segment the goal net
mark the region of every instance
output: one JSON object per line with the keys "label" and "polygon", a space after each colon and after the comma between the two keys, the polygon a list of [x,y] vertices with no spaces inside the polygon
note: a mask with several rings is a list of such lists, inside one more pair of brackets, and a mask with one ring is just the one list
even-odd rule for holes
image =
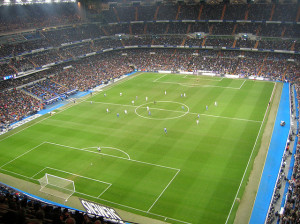
{"label": "goal net", "polygon": [[40,191],[46,193],[63,199],[66,201],[68,200],[71,195],[75,192],[75,188],[74,181],[49,174],[46,173],[42,178],[38,179],[39,183],[40,183],[41,187]]}

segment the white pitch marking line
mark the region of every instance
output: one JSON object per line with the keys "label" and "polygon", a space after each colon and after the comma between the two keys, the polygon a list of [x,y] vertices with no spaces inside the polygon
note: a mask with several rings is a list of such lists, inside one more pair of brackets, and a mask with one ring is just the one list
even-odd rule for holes
{"label": "white pitch marking line", "polygon": [[156,118],[149,116],[144,116],[136,112],[140,108],[148,108],[144,106],[147,105],[152,104],[150,103],[146,103],[139,106],[135,108],[135,114],[139,116],[140,117],[147,119],[159,120],[163,120],[176,119],[186,115],[187,114],[188,114],[190,109],[189,108],[187,105],[179,102],[171,101],[156,101],[159,103],[175,103],[180,105],[184,105],[187,109],[187,111],[181,111],[171,110],[159,108],[155,108],[151,107],[151,111],[152,109],[155,110],[165,111],[176,112],[183,113],[182,115],[170,117],[164,118]]}
{"label": "white pitch marking line", "polygon": [[[214,115],[205,114],[201,114],[199,115],[206,116],[220,118],[226,119],[237,120],[249,122],[253,122],[260,123],[263,121],[251,120],[240,118],[233,118],[220,116]],[[198,114],[196,113],[190,113],[193,114]]]}
{"label": "white pitch marking line", "polygon": [[[217,81],[221,81],[225,78],[224,77],[212,76],[199,75],[191,74],[182,74],[174,73],[176,74],[168,73],[164,75],[177,76],[183,76],[182,78],[190,77],[190,79],[197,79],[204,80]],[[209,78],[210,77],[212,78]]]}
{"label": "white pitch marking line", "polygon": [[[112,105],[119,106],[130,107],[134,107],[134,108],[139,106],[136,106],[128,104],[129,105],[123,104],[112,103],[106,102],[101,102],[93,101],[93,103],[98,104],[103,104]],[[90,103],[92,101],[85,101]]]}
{"label": "white pitch marking line", "polygon": [[107,182],[91,178],[76,174],[69,172],[54,168],[50,167],[46,167],[46,169],[48,169],[58,171],[64,173],[70,174],[71,175],[76,176],[90,180],[103,183],[108,185],[112,185],[112,184]]}
{"label": "white pitch marking line", "polygon": [[[192,224],[191,223],[176,219],[169,217],[164,216],[154,213],[149,212],[139,209],[125,205],[110,201],[102,198],[98,198],[81,192],[76,191],[77,194],[85,195],[85,196],[99,200],[100,200],[117,205],[134,210],[149,214],[159,217],[165,218],[176,221],[181,223],[190,224]],[[14,174],[20,176],[24,177],[29,179],[36,180],[36,179],[31,178],[27,176],[20,174],[1,168],[0,169]],[[179,169],[178,170],[179,172]]]}
{"label": "white pitch marking line", "polygon": [[[261,131],[266,117],[267,113],[268,110],[270,105],[268,104],[267,108],[266,109],[264,117],[259,130],[257,137],[252,150],[246,167],[242,178],[236,194],[234,199],[230,210],[227,218],[225,224],[227,224],[227,223],[229,219],[233,208],[235,203],[241,187],[247,171],[249,165],[255,148]],[[273,88],[272,94],[271,94],[269,102],[270,102],[273,96],[276,84],[276,82]]]}
{"label": "white pitch marking line", "polygon": [[100,198],[112,185],[111,183],[101,194],[99,194],[97,198]]}
{"label": "white pitch marking line", "polygon": [[152,82],[158,82],[156,81],[166,76],[166,74],[164,75],[159,77]]}
{"label": "white pitch marking line", "polygon": [[33,178],[37,175],[42,172],[46,169],[48,168],[46,167],[42,169],[32,176],[31,178]]}
{"label": "white pitch marking line", "polygon": [[245,79],[239,88],[240,90],[246,81]]}
{"label": "white pitch marking line", "polygon": [[[188,75],[187,75],[182,78],[187,78],[191,80],[196,79],[200,81],[204,81],[202,80],[209,81],[214,81],[219,82],[223,80],[225,78],[223,77],[219,79],[209,78],[205,77],[205,78],[198,76],[195,77],[196,76],[191,75],[188,76]],[[192,77],[190,76],[194,76]]]}
{"label": "white pitch marking line", "polygon": [[1,168],[12,162],[26,154],[30,152],[41,145],[45,143],[43,142],[38,145],[29,150],[18,156],[8,162],[4,164],[0,167]]}
{"label": "white pitch marking line", "polygon": [[[235,118],[220,116],[216,115],[204,114],[200,114],[200,115],[212,117],[227,119],[236,120],[251,122],[255,122],[259,123],[263,121],[252,120],[240,118]],[[112,103],[100,102],[94,102],[93,100],[94,103],[99,104],[108,104],[118,106],[125,106],[137,108],[138,107],[142,108],[146,108],[147,107],[139,106],[128,105]],[[186,112],[183,111],[171,110],[160,108],[152,108],[151,106],[151,110],[158,110],[169,111],[173,112],[186,113]],[[187,113],[192,114],[196,114],[197,115],[199,113],[191,112],[190,111]],[[88,102],[90,101],[85,101]],[[169,101],[172,102],[174,101]]]}
{"label": "white pitch marking line", "polygon": [[180,169],[179,169],[176,174],[175,174],[171,180],[163,190],[154,202],[147,211],[148,212],[149,212],[159,199],[165,191],[175,178],[180,171]]}
{"label": "white pitch marking line", "polygon": [[218,86],[212,85],[204,85],[194,84],[184,83],[168,82],[158,82],[160,83],[175,84],[184,86],[193,87],[209,87],[222,88],[231,89],[238,90],[241,88],[231,87]]}
{"label": "white pitch marking line", "polygon": [[149,212],[139,209],[129,206],[121,204],[111,201],[101,198],[99,198],[85,194],[86,193],[77,192],[76,193],[84,195],[88,197],[103,201],[113,204],[121,206],[127,208],[137,211],[149,214],[160,217],[165,218],[176,221],[181,223],[190,224],[191,224],[191,223],[176,219],[172,218],[157,214]]}
{"label": "white pitch marking line", "polygon": [[17,173],[16,173],[12,171],[1,168],[0,169],[2,170],[16,175],[19,176],[33,180],[37,180],[30,177]]}
{"label": "white pitch marking line", "polygon": [[157,164],[150,163],[136,160],[126,158],[122,157],[115,156],[107,154],[91,151],[82,149],[69,146],[59,144],[50,142],[44,142],[46,143],[55,145],[59,146],[73,149],[83,151],[97,154],[101,154],[107,156],[121,159],[130,161],[144,164],[151,165],[159,167],[164,168],[175,170],[179,170],[179,169],[171,167],[161,165]]}
{"label": "white pitch marking line", "polygon": [[[110,85],[106,87],[105,88],[105,92],[113,87],[128,81],[134,78],[139,76],[140,75],[144,73],[138,73],[131,76],[130,76],[125,79],[119,80],[118,82],[113,84],[114,85]],[[0,142],[17,134],[39,123],[52,117],[50,116],[42,119],[35,123],[28,126],[27,127],[20,130],[1,139],[0,138]],[[85,99],[75,104],[72,103],[68,105],[63,109],[58,111],[56,114],[58,114],[76,105],[87,101],[87,99]],[[100,92],[96,93],[93,95],[98,95]]]}
{"label": "white pitch marking line", "polygon": [[[127,156],[130,161],[131,159],[130,157],[129,154],[122,150],[117,148],[111,147],[101,147],[102,150],[102,148],[106,148],[113,149],[119,151],[123,153]],[[82,148],[83,150],[91,148],[98,148],[96,147],[90,147],[86,148]]]}

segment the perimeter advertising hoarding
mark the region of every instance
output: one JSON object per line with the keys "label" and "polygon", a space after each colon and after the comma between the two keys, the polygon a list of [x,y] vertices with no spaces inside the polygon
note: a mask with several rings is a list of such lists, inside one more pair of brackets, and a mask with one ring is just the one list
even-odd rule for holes
{"label": "perimeter advertising hoarding", "polygon": [[104,218],[104,220],[111,221],[116,223],[120,223],[124,224],[124,223],[121,218],[114,209],[100,204],[85,200],[86,199],[80,199],[81,203],[88,214],[93,215],[99,216]]}

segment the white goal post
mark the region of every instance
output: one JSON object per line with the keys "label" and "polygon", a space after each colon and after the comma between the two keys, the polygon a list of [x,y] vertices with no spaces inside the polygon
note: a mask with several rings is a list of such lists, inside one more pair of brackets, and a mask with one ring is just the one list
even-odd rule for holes
{"label": "white goal post", "polygon": [[66,201],[74,194],[75,190],[75,188],[74,181],[57,176],[46,173],[45,174],[42,178],[38,179],[39,182],[41,186],[40,191],[63,199]]}

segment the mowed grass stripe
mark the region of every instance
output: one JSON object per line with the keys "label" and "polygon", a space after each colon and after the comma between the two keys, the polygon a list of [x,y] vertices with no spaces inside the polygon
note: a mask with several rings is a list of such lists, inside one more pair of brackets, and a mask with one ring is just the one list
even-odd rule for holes
{"label": "mowed grass stripe", "polygon": [[[97,177],[103,174],[107,180],[111,179],[121,187],[113,189],[109,188],[102,196],[106,200],[118,203],[117,207],[136,212],[121,205],[131,205],[135,209],[147,211],[157,198],[153,196],[149,201],[151,188],[160,188],[156,195],[160,195],[163,189],[166,189],[149,212],[159,215],[192,223],[224,223],[237,190],[260,126],[261,116],[264,112],[270,96],[269,89],[275,84],[247,80],[240,89],[233,89],[209,87],[203,88],[161,83],[153,81],[162,75],[146,73],[121,83],[90,98],[93,103],[86,102],[75,105],[15,135],[0,142],[0,149],[5,148],[8,152],[1,151],[0,164],[4,164],[44,141],[52,142],[77,148],[114,147],[120,149],[129,154],[132,159],[180,169],[179,173],[169,186],[165,188],[173,177],[174,171],[167,175],[159,170],[145,170],[145,177],[136,182],[134,177],[139,175],[140,167],[123,165],[117,161],[112,161],[99,165],[100,169],[93,169],[90,164],[98,161],[97,156],[86,157],[79,151],[74,157],[70,151],[63,156],[54,153],[44,153],[55,168],[70,171],[75,170],[83,176],[93,175]],[[149,102],[158,101],[172,101],[186,104],[190,109],[190,113],[181,118],[169,120],[152,120],[139,117],[134,113],[135,107],[146,103],[146,95]],[[27,168],[21,169],[21,163],[9,168],[21,173],[35,174],[39,170],[52,165],[43,159],[39,159],[39,155],[35,155],[34,164],[30,157],[23,162]],[[240,86],[245,80],[234,80],[222,79],[222,81],[211,81],[226,86]],[[158,108],[165,109],[164,113],[175,108],[166,104],[159,104]],[[90,195],[99,195],[99,190],[91,190]],[[198,125],[196,124],[197,112],[201,114]],[[163,130],[164,126],[169,130],[167,136]],[[125,171],[117,173],[113,171],[119,169]],[[181,93],[186,93],[186,97],[180,97]],[[106,108],[110,108],[110,113],[106,114]],[[124,109],[128,109],[128,114],[124,115]],[[174,76],[173,84],[179,77]],[[218,101],[218,106],[214,106],[214,101]],[[168,75],[168,79],[172,80],[172,75]],[[187,76],[186,79],[193,78],[195,76]],[[209,110],[204,109],[208,104]],[[112,153],[107,150],[103,149],[107,153]],[[131,100],[135,101],[133,107]],[[178,114],[182,112],[169,112]],[[169,222],[180,223],[173,220]],[[83,186],[88,183],[85,180]],[[118,119],[116,113],[120,114]]]}
{"label": "mowed grass stripe", "polygon": [[[101,181],[104,181],[113,184],[102,196],[102,198],[129,206],[136,206],[141,209],[148,209],[169,182],[178,171],[173,169],[161,167],[130,160],[107,156],[99,153],[95,150],[95,153],[81,151],[77,149],[45,143],[34,150],[17,159],[2,168],[25,175],[33,176],[46,166],[62,170],[61,172],[48,169],[40,173],[36,178],[42,177],[45,172],[65,178],[76,180],[76,176],[62,172],[65,171]],[[99,195],[107,186],[103,185],[97,188],[96,183],[91,184],[93,187],[86,186],[87,179],[77,178],[75,185],[77,191],[94,196]],[[151,181],[154,179],[158,181],[155,182]],[[51,156],[55,153],[55,157]]]}

